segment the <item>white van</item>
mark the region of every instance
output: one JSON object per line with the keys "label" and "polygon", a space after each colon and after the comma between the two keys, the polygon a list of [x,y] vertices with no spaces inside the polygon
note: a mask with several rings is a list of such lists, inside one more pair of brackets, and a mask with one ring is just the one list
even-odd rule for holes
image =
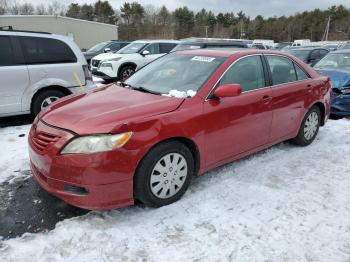
{"label": "white van", "polygon": [[0,116],[5,116],[31,113],[35,115],[43,108],[60,98],[67,95],[78,92],[83,89],[94,87],[87,63],[82,53],[78,47],[70,37],[45,33],[12,30],[11,26],[8,30],[0,27]]}
{"label": "white van", "polygon": [[305,46],[309,45],[311,44],[311,40],[309,39],[301,39],[299,40],[295,40],[292,45],[292,47]]}

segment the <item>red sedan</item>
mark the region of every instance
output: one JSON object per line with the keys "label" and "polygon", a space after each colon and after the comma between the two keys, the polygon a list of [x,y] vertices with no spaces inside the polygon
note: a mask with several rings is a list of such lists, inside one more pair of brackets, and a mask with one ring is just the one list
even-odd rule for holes
{"label": "red sedan", "polygon": [[186,191],[193,175],[200,175],[214,168],[258,151],[285,140],[290,140],[301,146],[309,145],[315,139],[320,126],[324,125],[330,113],[330,82],[328,78],[320,75],[296,58],[284,53],[258,50],[227,51],[192,50],[169,54],[141,69],[125,82],[111,85],[93,91],[64,98],[53,104],[38,116],[32,126],[29,138],[30,163],[34,177],[43,188],[72,205],[93,210],[107,209],[131,205],[137,200],[149,206],[158,207],[177,201]]}

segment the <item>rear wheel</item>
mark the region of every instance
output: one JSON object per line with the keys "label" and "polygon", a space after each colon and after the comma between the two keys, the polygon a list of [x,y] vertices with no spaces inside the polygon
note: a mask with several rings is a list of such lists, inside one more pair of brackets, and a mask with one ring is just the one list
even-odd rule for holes
{"label": "rear wheel", "polygon": [[170,204],[180,199],[187,189],[190,183],[194,170],[194,162],[192,154],[186,146],[176,141],[170,141],[159,145],[152,149],[145,157],[140,164],[134,178],[134,188],[135,198],[148,206],[154,207],[158,207]]}
{"label": "rear wheel", "polygon": [[298,145],[302,146],[306,146],[312,143],[313,141],[316,137],[319,130],[320,125],[321,121],[321,113],[319,107],[315,106],[313,106],[308,112],[305,116],[302,123],[297,136],[292,140],[292,142]]}
{"label": "rear wheel", "polygon": [[120,71],[119,75],[119,79],[120,81],[124,81],[128,79],[129,77],[135,73],[135,67],[128,65],[126,66],[124,66]]}
{"label": "rear wheel", "polygon": [[44,91],[39,93],[34,99],[32,105],[32,114],[36,116],[40,111],[51,104],[56,101],[60,98],[65,96],[65,93],[62,92],[58,90],[46,90]]}

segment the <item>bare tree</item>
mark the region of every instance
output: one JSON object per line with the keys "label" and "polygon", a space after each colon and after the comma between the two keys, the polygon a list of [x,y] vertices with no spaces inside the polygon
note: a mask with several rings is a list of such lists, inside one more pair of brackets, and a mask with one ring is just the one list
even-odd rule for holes
{"label": "bare tree", "polygon": [[19,5],[19,13],[22,15],[32,15],[34,14],[34,10],[35,10],[33,5],[31,3],[25,2],[23,4]]}
{"label": "bare tree", "polygon": [[36,7],[36,11],[35,11],[37,15],[45,15],[47,14],[47,10],[45,5],[41,3],[42,4],[37,5]]}
{"label": "bare tree", "polygon": [[9,6],[8,1],[6,0],[0,0],[0,15],[6,14],[8,12]]}

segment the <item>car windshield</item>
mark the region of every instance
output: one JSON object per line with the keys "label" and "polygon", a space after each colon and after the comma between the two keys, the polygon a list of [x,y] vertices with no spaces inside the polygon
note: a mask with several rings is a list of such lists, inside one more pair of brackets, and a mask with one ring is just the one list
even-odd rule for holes
{"label": "car windshield", "polygon": [[105,45],[106,47],[107,42],[103,42],[98,44],[97,44],[88,50],[88,52],[97,52],[104,48]]}
{"label": "car windshield", "polygon": [[343,70],[350,71],[350,53],[331,53],[327,55],[317,63],[314,67],[316,69],[330,68]]}
{"label": "car windshield", "polygon": [[346,43],[344,44],[339,48],[342,49],[350,49],[350,43]]}
{"label": "car windshield", "polygon": [[115,53],[122,54],[131,54],[139,52],[141,49],[147,45],[147,43],[142,43],[138,42],[136,43],[132,43],[128,45],[121,49],[117,52]]}
{"label": "car windshield", "polygon": [[306,61],[307,58],[310,52],[309,50],[302,50],[292,49],[288,49],[290,50],[286,50],[286,52],[297,57],[298,58],[304,61]]}
{"label": "car windshield", "polygon": [[[223,62],[227,58],[221,57],[205,56],[201,56],[185,54],[170,54],[156,60],[138,71],[124,83],[136,89],[146,89],[151,92],[161,94],[180,97],[178,95],[184,97],[193,96],[202,86]],[[180,94],[185,94],[184,96]]]}

